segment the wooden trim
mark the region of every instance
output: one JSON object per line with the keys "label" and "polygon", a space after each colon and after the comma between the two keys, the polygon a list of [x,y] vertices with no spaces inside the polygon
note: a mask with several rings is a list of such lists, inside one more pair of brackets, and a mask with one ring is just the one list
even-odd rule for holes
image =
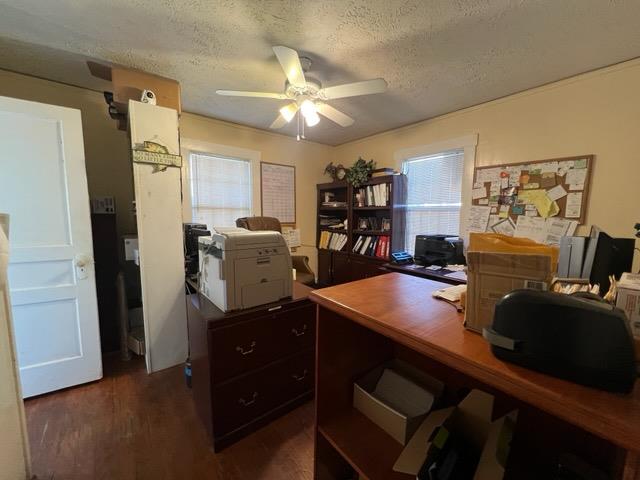
{"label": "wooden trim", "polygon": [[263,165],[272,165],[282,167],[292,168],[294,172],[293,177],[294,178],[293,191],[294,218],[293,222],[286,222],[280,221],[281,225],[295,226],[297,222],[297,209],[296,194],[297,196],[296,187],[297,180],[296,175],[296,169],[295,165],[279,164],[275,163],[260,161],[260,210],[262,216],[269,216],[265,215],[263,201],[264,192],[263,183]]}

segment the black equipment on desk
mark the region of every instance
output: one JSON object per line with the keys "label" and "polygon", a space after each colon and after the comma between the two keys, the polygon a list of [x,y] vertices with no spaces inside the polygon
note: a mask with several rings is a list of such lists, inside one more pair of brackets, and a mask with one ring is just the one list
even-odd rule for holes
{"label": "black equipment on desk", "polygon": [[415,242],[415,251],[414,256],[416,264],[428,266],[429,265],[436,265],[445,266],[448,264],[465,264],[463,252],[463,240],[457,236],[445,235],[417,235]]}
{"label": "black equipment on desk", "polygon": [[634,346],[628,323],[624,312],[600,300],[571,295],[522,289],[513,291],[497,301],[492,327],[483,329],[483,335],[491,345],[492,352],[498,358],[574,382],[608,391],[628,393],[632,390],[636,376]]}
{"label": "black equipment on desk", "polygon": [[210,232],[205,224],[191,223],[183,223],[184,233],[184,242],[185,264],[185,275],[193,275],[197,274],[199,269],[198,264],[198,238],[201,236],[211,236]]}

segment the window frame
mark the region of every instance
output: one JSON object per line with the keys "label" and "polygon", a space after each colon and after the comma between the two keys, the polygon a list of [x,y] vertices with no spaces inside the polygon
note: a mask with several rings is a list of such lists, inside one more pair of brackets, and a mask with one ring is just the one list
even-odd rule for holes
{"label": "window frame", "polygon": [[[192,182],[193,177],[192,164],[192,156],[197,155],[231,161],[244,162],[247,164],[249,177],[249,212],[247,216],[253,216],[253,187],[254,181],[252,171],[251,160],[237,157],[233,157],[226,155],[222,155],[199,151],[194,150],[190,150],[188,154],[188,160],[187,158],[189,178],[188,177],[189,186],[188,195],[189,197],[191,217],[193,220],[193,213],[195,208],[193,204],[193,200],[194,186]],[[208,225],[209,229],[213,227],[213,225]]]}
{"label": "window frame", "polygon": [[467,229],[469,210],[471,205],[471,194],[478,137],[477,133],[450,139],[438,142],[401,149],[394,152],[394,162],[404,168],[404,163],[408,160],[424,157],[455,150],[463,150],[463,169],[461,193],[460,224],[459,229],[460,235],[464,240],[466,245],[468,241],[468,236]]}
{"label": "window frame", "polygon": [[190,157],[191,153],[214,156],[236,160],[245,160],[250,163],[251,201],[251,215],[260,215],[261,210],[260,203],[261,194],[259,177],[260,173],[260,164],[262,156],[260,151],[231,146],[200,141],[186,138],[181,138],[181,154],[183,158],[182,176],[182,212],[183,222],[193,222],[192,211]]}

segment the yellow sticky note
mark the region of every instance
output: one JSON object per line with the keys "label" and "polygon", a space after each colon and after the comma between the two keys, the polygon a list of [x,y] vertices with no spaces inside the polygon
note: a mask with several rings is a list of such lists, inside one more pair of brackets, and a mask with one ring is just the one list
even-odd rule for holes
{"label": "yellow sticky note", "polygon": [[518,194],[518,199],[524,201],[525,203],[532,204],[536,207],[540,216],[545,218],[555,216],[559,213],[559,207],[556,201],[553,201],[547,194],[546,190],[537,189],[539,190],[521,190]]}

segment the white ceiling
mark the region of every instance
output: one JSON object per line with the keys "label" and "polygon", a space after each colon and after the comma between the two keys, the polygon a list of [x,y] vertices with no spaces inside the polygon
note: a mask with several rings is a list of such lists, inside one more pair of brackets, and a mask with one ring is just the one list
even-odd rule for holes
{"label": "white ceiling", "polygon": [[[264,129],[275,119],[281,100],[219,97],[215,89],[283,91],[284,75],[271,50],[271,45],[288,45],[314,60],[310,74],[327,86],[383,76],[390,86],[387,93],[330,102],[357,120],[352,127],[340,128],[324,118],[318,126],[307,130],[307,139],[335,145],[480,103],[586,71],[640,56],[640,0],[299,0],[194,0],[172,1],[144,0],[0,0],[0,67],[99,90],[106,88],[104,82],[91,78],[84,62],[88,58],[104,60],[152,72],[181,81],[184,110]],[[293,134],[292,128],[282,132]]]}

